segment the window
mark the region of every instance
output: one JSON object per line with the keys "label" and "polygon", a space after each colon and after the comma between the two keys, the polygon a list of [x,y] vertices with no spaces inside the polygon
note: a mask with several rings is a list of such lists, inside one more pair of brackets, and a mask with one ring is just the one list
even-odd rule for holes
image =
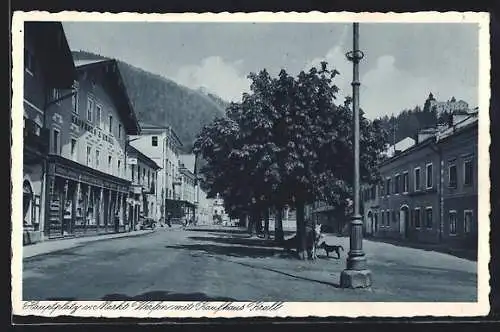
{"label": "window", "polygon": [[432,163],[426,165],[426,185],[428,189],[433,187],[433,165]]}
{"label": "window", "polygon": [[451,235],[455,235],[457,231],[457,214],[455,210],[451,210],[450,212],[449,210],[449,234]]}
{"label": "window", "polygon": [[96,104],[96,123],[97,127],[101,128],[102,126],[101,122],[102,120],[102,105],[100,105]]}
{"label": "window", "polygon": [[152,146],[156,146],[154,147],[158,146],[158,136],[152,136]]}
{"label": "window", "polygon": [[464,232],[466,233],[470,233],[472,230],[472,210],[465,210],[464,213]]}
{"label": "window", "polygon": [[35,73],[35,60],[32,54],[26,49],[24,49],[24,63],[25,71],[32,75],[36,74]]}
{"label": "window", "polygon": [[464,161],[464,185],[472,185],[473,177],[473,164],[471,159]]}
{"label": "window", "polygon": [[86,157],[87,166],[91,166],[92,161],[91,160],[91,147],[89,146],[87,146],[87,159]]}
{"label": "window", "polygon": [[95,162],[97,168],[98,167],[100,166],[100,151],[96,149],[95,154],[96,164]]}
{"label": "window", "polygon": [[121,160],[118,160],[117,164],[117,168],[118,176],[121,176]]}
{"label": "window", "polygon": [[131,165],[131,178],[133,182],[135,179],[135,165]]}
{"label": "window", "polygon": [[420,216],[420,208],[415,208],[414,213],[414,224],[415,228],[419,228],[421,227]]}
{"label": "window", "polygon": [[373,186],[371,186],[371,199],[374,200],[376,195],[376,188],[373,184]]}
{"label": "window", "polygon": [[87,120],[90,122],[92,122],[92,118],[94,106],[94,102],[91,98],[87,98]]}
{"label": "window", "polygon": [[385,195],[385,190],[384,190],[385,188],[383,182],[380,186],[379,190],[380,194],[379,193],[380,197],[381,197]]}
{"label": "window", "polygon": [[386,180],[386,194],[388,197],[391,193],[391,180],[392,179],[388,178]]}
{"label": "window", "polygon": [[433,225],[433,218],[432,207],[428,207],[427,209],[426,207],[426,226],[428,229],[432,229]]}
{"label": "window", "polygon": [[53,132],[52,149],[52,153],[55,154],[60,155],[61,153],[60,137],[60,133],[58,130],[54,129]]}
{"label": "window", "polygon": [[118,138],[121,139],[122,126],[123,125],[119,124],[118,129]]}
{"label": "window", "polygon": [[113,119],[112,115],[109,115],[109,133],[113,134],[112,133],[113,127]]}
{"label": "window", "polygon": [[448,167],[448,186],[452,188],[456,188],[457,186],[457,168],[455,163],[450,163],[450,165]]}
{"label": "window", "polygon": [[389,226],[390,224],[390,212],[388,209],[386,212],[386,225]]}
{"label": "window", "polygon": [[75,114],[79,114],[78,103],[78,89],[77,91],[75,87],[75,90],[72,96],[72,109]]}
{"label": "window", "polygon": [[397,223],[398,219],[397,221],[397,214],[395,210],[393,210],[392,213],[392,221],[393,223]]}
{"label": "window", "polygon": [[60,90],[55,88],[53,88],[52,91],[52,101],[59,105],[60,104],[60,100],[59,100],[61,97]]}
{"label": "window", "polygon": [[77,140],[73,138],[71,140],[71,156],[72,160],[76,160],[76,150]]}
{"label": "window", "polygon": [[409,177],[408,172],[404,172],[403,175],[403,193],[408,193],[409,189]]}
{"label": "window", "polygon": [[400,185],[401,177],[398,173],[395,177],[394,188],[394,192],[395,194],[399,194],[400,192]]}
{"label": "window", "polygon": [[113,169],[112,168],[112,156],[108,156],[108,172],[111,173],[112,173]]}
{"label": "window", "polygon": [[415,191],[419,191],[421,188],[420,170],[420,168],[419,167],[414,169],[414,189]]}

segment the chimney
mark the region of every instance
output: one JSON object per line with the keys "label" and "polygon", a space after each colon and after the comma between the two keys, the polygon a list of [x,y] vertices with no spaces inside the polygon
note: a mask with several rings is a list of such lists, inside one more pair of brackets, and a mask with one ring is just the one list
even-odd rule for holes
{"label": "chimney", "polygon": [[419,142],[419,143],[435,135],[436,131],[437,130],[433,128],[429,128],[427,129],[423,129],[418,132],[417,142]]}

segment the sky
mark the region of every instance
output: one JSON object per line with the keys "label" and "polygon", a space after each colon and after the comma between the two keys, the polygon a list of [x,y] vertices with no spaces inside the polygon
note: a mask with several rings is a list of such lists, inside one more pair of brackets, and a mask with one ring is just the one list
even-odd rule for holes
{"label": "sky", "polygon": [[[336,85],[340,88],[339,101],[352,93],[352,64],[346,60],[345,53],[352,49],[352,23],[261,23],[127,22],[62,22],[71,49],[87,51],[118,59],[150,72],[161,75],[189,88],[203,88],[228,101],[239,101],[243,92],[248,92],[250,83],[246,75],[265,68],[274,76],[283,68],[289,73],[296,74],[324,60],[341,73],[336,78]],[[479,27],[473,23],[360,23],[360,34],[359,45],[365,56],[360,64],[360,106],[369,118],[398,113],[402,110],[422,106],[430,91],[439,101],[445,101],[453,97],[464,100],[472,107],[477,107],[479,65],[478,61]]]}

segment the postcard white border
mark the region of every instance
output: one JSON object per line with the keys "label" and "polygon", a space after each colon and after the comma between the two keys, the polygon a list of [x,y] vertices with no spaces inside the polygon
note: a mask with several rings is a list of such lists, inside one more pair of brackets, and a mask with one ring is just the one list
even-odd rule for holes
{"label": "postcard white border", "polygon": [[[465,316],[480,316],[487,315],[490,308],[488,296],[490,291],[488,266],[490,258],[489,237],[490,228],[489,221],[490,206],[489,151],[490,140],[489,131],[490,69],[489,13],[461,12],[377,13],[352,13],[348,12],[330,13],[313,12],[305,13],[266,12],[248,13],[184,13],[180,14],[92,13],[66,11],[57,13],[35,11],[33,12],[14,12],[12,23],[13,94],[12,103],[12,198],[12,292],[13,314],[53,317],[60,315],[73,315],[83,317],[149,317],[156,318],[173,317],[304,317],[308,316],[325,317],[329,316],[362,317]],[[476,303],[421,303],[405,302],[401,303],[383,302],[306,302],[286,302],[277,311],[254,311],[250,310],[234,311],[193,310],[147,311],[134,310],[132,301],[128,310],[79,310],[72,314],[62,310],[48,310],[42,313],[22,308],[27,303],[22,301],[22,224],[14,221],[22,219],[22,193],[23,163],[22,130],[23,80],[23,21],[125,21],[156,22],[160,21],[187,22],[322,22],[399,23],[479,23],[479,107],[482,111],[479,119],[478,168],[478,197],[478,223],[478,294]],[[104,303],[81,301],[75,303],[81,306]],[[40,304],[54,304],[54,301],[41,301]]]}

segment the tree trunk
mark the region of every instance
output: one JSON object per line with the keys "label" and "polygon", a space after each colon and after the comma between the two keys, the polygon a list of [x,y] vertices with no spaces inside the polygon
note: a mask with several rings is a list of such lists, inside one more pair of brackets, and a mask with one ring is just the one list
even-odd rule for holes
{"label": "tree trunk", "polygon": [[265,217],[264,224],[264,235],[265,239],[269,239],[269,217],[270,219],[269,209],[266,208],[265,210],[264,217]]}
{"label": "tree trunk", "polygon": [[275,216],[275,241],[279,243],[280,243],[284,241],[283,222],[283,208],[279,207],[278,206]]}
{"label": "tree trunk", "polygon": [[304,203],[299,201],[296,204],[296,220],[297,252],[299,259],[303,260],[307,260],[308,256],[307,253],[307,249],[306,228],[304,214]]}
{"label": "tree trunk", "polygon": [[248,233],[252,236],[254,236],[254,232],[255,228],[254,227],[255,221],[253,215],[250,215],[248,219],[246,220],[248,221],[247,225]]}

